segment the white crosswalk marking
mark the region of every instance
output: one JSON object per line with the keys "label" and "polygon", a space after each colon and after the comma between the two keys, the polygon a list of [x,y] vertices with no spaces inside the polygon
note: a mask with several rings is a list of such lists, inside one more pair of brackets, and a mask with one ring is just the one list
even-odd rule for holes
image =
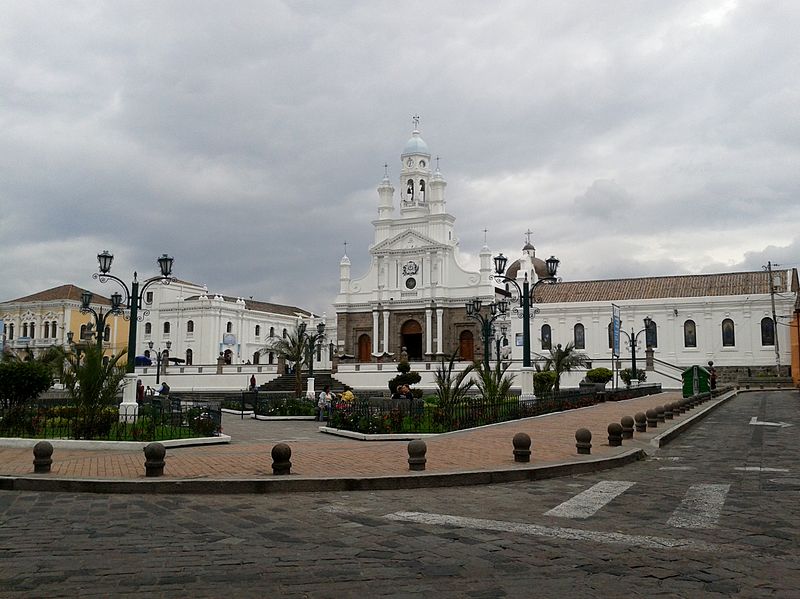
{"label": "white crosswalk marking", "polygon": [[615,498],[634,485],[634,482],[622,481],[602,481],[589,488],[545,513],[548,516],[576,519],[587,519]]}
{"label": "white crosswalk marking", "polygon": [[731,484],[699,484],[690,486],[681,504],[675,510],[667,522],[669,526],[681,528],[715,528]]}

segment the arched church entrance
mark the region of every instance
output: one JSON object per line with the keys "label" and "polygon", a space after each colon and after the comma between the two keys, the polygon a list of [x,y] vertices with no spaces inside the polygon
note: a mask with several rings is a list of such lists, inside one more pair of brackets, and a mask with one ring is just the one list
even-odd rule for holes
{"label": "arched church entrance", "polygon": [[361,334],[358,339],[358,362],[370,362],[371,360],[372,347],[370,335],[366,334]]}
{"label": "arched church entrance", "polygon": [[472,332],[468,330],[465,330],[461,332],[459,339],[459,353],[461,360],[473,362],[475,358],[474,338]]}
{"label": "arched church entrance", "polygon": [[409,360],[416,360],[420,361],[423,359],[422,330],[421,325],[415,320],[408,320],[401,326],[401,346],[406,348]]}
{"label": "arched church entrance", "polygon": [[224,353],[224,362],[227,366],[228,365],[232,364],[233,354],[231,350],[227,348]]}

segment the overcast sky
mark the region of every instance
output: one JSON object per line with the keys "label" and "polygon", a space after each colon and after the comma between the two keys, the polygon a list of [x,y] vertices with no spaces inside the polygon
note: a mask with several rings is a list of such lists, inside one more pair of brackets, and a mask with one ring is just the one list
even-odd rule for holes
{"label": "overcast sky", "polygon": [[455,217],[463,263],[476,268],[485,228],[490,249],[517,256],[530,226],[539,257],[559,256],[564,280],[759,269],[769,260],[790,268],[800,261],[800,44],[800,3],[727,1],[531,2],[265,2],[30,2],[2,2],[0,36],[0,302],[68,282],[111,294],[92,280],[98,250],[115,253],[114,273],[126,278],[156,274],[155,258],[165,251],[174,256],[177,277],[208,285],[210,291],[299,306],[320,312],[328,308],[338,289],[338,266],[346,240],[355,278],[366,271],[384,161],[398,191],[399,155],[412,129],[411,115],[421,115],[420,130],[447,181],[447,208]]}

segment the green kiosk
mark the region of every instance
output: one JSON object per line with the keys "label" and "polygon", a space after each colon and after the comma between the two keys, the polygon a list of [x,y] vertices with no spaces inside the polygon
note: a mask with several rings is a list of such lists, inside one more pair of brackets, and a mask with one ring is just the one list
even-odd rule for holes
{"label": "green kiosk", "polygon": [[683,386],[682,384],[683,397],[685,398],[702,393],[707,393],[711,391],[710,384],[711,374],[707,368],[698,365],[694,365],[683,371],[682,376]]}

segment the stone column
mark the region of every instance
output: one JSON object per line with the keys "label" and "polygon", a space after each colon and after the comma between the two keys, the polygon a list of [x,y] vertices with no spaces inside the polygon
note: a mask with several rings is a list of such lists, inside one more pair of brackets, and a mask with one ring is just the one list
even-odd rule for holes
{"label": "stone column", "polygon": [[379,350],[379,321],[378,319],[379,315],[377,309],[375,309],[372,314],[373,316],[373,328],[372,332],[373,348],[373,353],[376,354],[380,353]]}
{"label": "stone column", "polygon": [[425,333],[426,337],[426,355],[432,354],[432,310],[429,306],[425,311],[426,325],[426,329]]}
{"label": "stone column", "polygon": [[436,311],[437,340],[437,354],[445,353],[443,351],[443,308],[437,308]]}
{"label": "stone column", "polygon": [[389,353],[389,318],[390,314],[388,310],[384,308],[383,313],[383,352]]}

